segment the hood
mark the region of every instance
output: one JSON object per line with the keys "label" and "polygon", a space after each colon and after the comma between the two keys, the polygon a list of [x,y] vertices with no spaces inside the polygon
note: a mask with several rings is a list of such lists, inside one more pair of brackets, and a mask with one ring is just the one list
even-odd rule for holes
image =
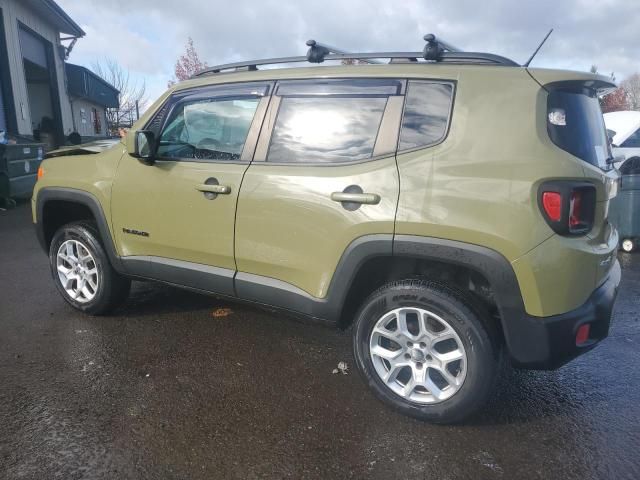
{"label": "hood", "polygon": [[122,141],[119,137],[114,139],[103,139],[79,145],[65,146],[55,150],[47,152],[46,158],[71,155],[81,155],[99,153],[109,149]]}

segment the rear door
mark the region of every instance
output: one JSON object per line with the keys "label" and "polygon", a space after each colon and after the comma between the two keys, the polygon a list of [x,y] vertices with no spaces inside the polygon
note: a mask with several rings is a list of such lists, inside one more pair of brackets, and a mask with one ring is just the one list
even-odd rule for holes
{"label": "rear door", "polygon": [[155,130],[158,140],[155,164],[149,166],[127,155],[120,162],[112,193],[112,213],[118,246],[126,264],[132,273],[218,293],[233,294],[233,278],[236,268],[234,258],[234,228],[236,205],[242,178],[252,158],[263,117],[267,107],[270,84],[234,84],[199,89],[174,95],[147,127]]}
{"label": "rear door", "polygon": [[[289,290],[316,298],[325,298],[340,256],[354,240],[368,234],[392,234],[399,188],[395,155],[405,84],[401,79],[342,79],[334,80],[279,81],[267,113],[253,162],[246,172],[238,204],[236,231],[236,289],[239,296],[268,303],[268,299],[261,297],[251,284],[270,284],[281,290]],[[267,279],[278,280],[275,284]]]}

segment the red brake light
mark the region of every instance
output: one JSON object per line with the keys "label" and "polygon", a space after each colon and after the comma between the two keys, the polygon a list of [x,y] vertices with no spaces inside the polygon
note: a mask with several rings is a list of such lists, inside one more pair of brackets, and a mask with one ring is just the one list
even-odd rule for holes
{"label": "red brake light", "polygon": [[588,324],[584,324],[579,327],[576,336],[576,345],[579,346],[585,343],[589,340],[590,332],[590,324],[586,323]]}
{"label": "red brake light", "polygon": [[562,197],[560,193],[556,192],[543,192],[542,197],[542,202],[545,212],[549,219],[556,222],[560,221],[561,217],[562,203]]}
{"label": "red brake light", "polygon": [[560,235],[567,236],[577,236],[586,234],[590,231],[594,223],[596,208],[596,187],[591,183],[566,180],[544,182],[539,188],[538,205],[547,223],[553,231]]}

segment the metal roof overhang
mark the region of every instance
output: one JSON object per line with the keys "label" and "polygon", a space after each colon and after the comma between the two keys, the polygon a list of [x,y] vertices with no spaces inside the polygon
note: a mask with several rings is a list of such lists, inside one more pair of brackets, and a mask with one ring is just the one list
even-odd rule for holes
{"label": "metal roof overhang", "polygon": [[79,25],[53,0],[23,0],[31,9],[42,16],[49,23],[56,27],[61,33],[73,36],[74,37],[81,37],[85,36],[85,33]]}

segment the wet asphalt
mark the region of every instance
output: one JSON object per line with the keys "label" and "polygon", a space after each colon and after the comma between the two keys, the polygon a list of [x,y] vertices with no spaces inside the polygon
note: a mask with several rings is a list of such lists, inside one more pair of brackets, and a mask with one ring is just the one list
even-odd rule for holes
{"label": "wet asphalt", "polygon": [[45,257],[34,235],[27,204],[0,213],[0,479],[120,479],[255,478],[514,479],[639,479],[640,471],[640,254],[622,255],[623,281],[610,337],[590,353],[555,372],[530,372],[507,369],[501,380],[501,388],[480,415],[462,426],[434,426],[399,415],[376,400],[355,372],[331,374],[341,360],[353,365],[349,332],[289,318],[279,314],[149,283],[135,283],[129,303],[110,317],[92,318],[75,311],[62,300],[52,282]]}

